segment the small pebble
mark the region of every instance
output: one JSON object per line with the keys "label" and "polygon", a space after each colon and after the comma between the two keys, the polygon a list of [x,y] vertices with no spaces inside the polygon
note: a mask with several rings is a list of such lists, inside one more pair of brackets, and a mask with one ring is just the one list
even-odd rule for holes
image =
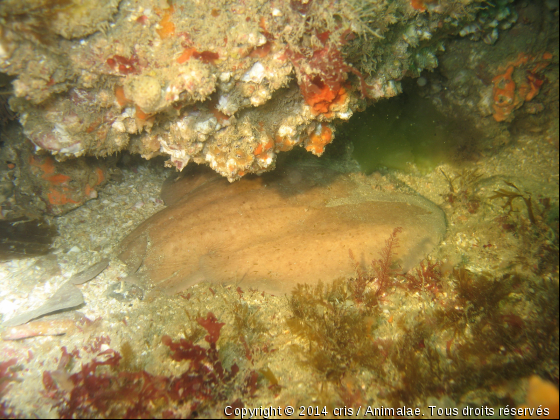
{"label": "small pebble", "polygon": [[134,284],[124,281],[120,281],[109,286],[107,292],[107,296],[111,298],[115,299],[121,302],[129,302],[135,299],[143,300],[143,290],[138,286]]}

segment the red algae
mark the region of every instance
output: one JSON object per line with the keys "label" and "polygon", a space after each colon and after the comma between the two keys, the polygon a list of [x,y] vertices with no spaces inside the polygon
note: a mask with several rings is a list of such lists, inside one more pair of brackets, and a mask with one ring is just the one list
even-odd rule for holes
{"label": "red algae", "polygon": [[11,369],[17,362],[17,358],[13,358],[7,361],[0,362],[0,397],[3,396],[11,382],[15,380],[16,375]]}
{"label": "red algae", "polygon": [[64,369],[71,364],[71,359],[80,357],[79,350],[69,353],[63,346],[58,371],[43,372],[44,395],[55,401],[54,406],[61,418],[101,417],[144,418],[157,417],[191,416],[206,406],[225,402],[232,389],[231,384],[240,369],[234,364],[229,371],[223,368],[216,345],[223,326],[211,312],[205,318],[200,317],[196,320],[208,333],[204,339],[210,344],[210,348],[205,348],[185,339],[175,342],[168,336],[162,336],[162,343],[170,348],[172,360],[189,362],[180,376],[153,375],[145,371],[128,371],[122,355],[113,349],[108,349],[100,352],[102,344],[111,343],[107,337],[99,337],[89,346],[84,347],[85,351],[98,353],[90,362],[82,364],[81,369],[72,374],[64,374]]}
{"label": "red algae", "polygon": [[119,55],[115,55],[111,58],[107,58],[106,63],[115,71],[117,71],[123,75],[135,74],[139,73],[137,66],[140,62],[136,56],[132,56],[129,58]]}
{"label": "red algae", "polygon": [[205,51],[199,52],[194,48],[186,48],[176,61],[180,64],[183,64],[192,58],[198,59],[206,64],[214,64],[219,58],[219,54],[214,52],[209,51]]}
{"label": "red algae", "polygon": [[420,261],[420,265],[412,272],[407,273],[404,277],[405,282],[404,285],[409,291],[427,291],[431,293],[435,296],[441,290],[442,284],[441,262],[432,262],[428,260]]}
{"label": "red algae", "polygon": [[375,281],[377,287],[373,295],[368,300],[376,302],[380,296],[386,293],[388,288],[393,284],[393,277],[397,271],[392,267],[395,264],[396,250],[399,246],[399,240],[397,235],[402,232],[402,228],[397,226],[385,242],[385,247],[380,250],[379,254],[380,258],[371,262],[371,269],[369,272],[361,268],[359,263],[356,259],[352,250],[349,248],[349,256],[356,268],[357,278],[353,281],[352,288],[352,296],[356,303],[361,303],[367,298],[365,292],[367,285]]}
{"label": "red algae", "polygon": [[330,32],[325,32],[317,35],[323,44],[322,48],[314,49],[310,57],[290,49],[286,50],[286,55],[295,67],[301,92],[307,104],[311,106],[314,114],[327,114],[333,105],[345,99],[346,91],[343,87],[350,72],[359,77],[363,95],[366,96],[366,86],[362,74],[355,68],[345,63],[341,52],[335,44],[329,40]]}

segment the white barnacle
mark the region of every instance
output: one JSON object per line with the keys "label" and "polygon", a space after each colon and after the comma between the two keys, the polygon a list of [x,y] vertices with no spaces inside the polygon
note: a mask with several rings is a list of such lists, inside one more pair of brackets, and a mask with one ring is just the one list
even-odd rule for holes
{"label": "white barnacle", "polygon": [[218,122],[216,118],[212,116],[212,117],[209,118],[205,120],[197,122],[194,127],[195,131],[196,131],[202,134],[207,135],[213,132]]}
{"label": "white barnacle", "polygon": [[295,133],[295,131],[293,127],[287,125],[283,125],[279,127],[278,132],[278,136],[283,137],[290,137],[294,135]]}
{"label": "white barnacle", "polygon": [[127,131],[125,126],[123,122],[121,121],[116,121],[112,124],[112,128],[116,131],[123,133]]}
{"label": "white barnacle", "polygon": [[257,61],[248,72],[244,74],[241,80],[244,82],[250,82],[257,83],[257,84],[261,83],[264,78],[265,74],[265,69],[263,65],[259,62]]}
{"label": "white barnacle", "polygon": [[350,119],[350,118],[353,114],[353,112],[349,109],[348,111],[344,112],[339,112],[337,116],[341,119],[346,120]]}

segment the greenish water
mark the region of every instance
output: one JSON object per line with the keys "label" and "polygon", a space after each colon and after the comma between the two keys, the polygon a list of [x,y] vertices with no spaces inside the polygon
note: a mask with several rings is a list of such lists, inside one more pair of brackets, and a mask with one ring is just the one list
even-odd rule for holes
{"label": "greenish water", "polygon": [[337,128],[337,136],[353,142],[354,148],[353,156],[359,163],[362,171],[368,174],[381,167],[403,170],[409,169],[412,162],[421,172],[426,173],[432,170],[440,163],[453,160],[469,158],[462,151],[467,144],[471,150],[480,138],[468,127],[441,114],[430,101],[413,93],[403,94],[370,106],[363,112],[355,114],[348,123]]}

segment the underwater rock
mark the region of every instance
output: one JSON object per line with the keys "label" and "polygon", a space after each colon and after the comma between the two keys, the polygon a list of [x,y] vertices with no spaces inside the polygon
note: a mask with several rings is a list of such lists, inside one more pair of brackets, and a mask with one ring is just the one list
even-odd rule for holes
{"label": "underwater rock", "polygon": [[[86,155],[102,157],[126,150],[149,159],[160,154],[169,158],[166,164],[181,170],[191,161],[209,166],[232,182],[249,173],[272,171],[277,154],[301,145],[318,156],[333,138],[333,120],[346,120],[363,105],[363,98],[378,100],[401,93],[400,81],[409,74],[417,78],[424,69],[432,70],[439,63],[435,54],[444,50],[444,36],[456,34],[474,19],[479,8],[489,9],[482,0],[462,3],[409,1],[341,2],[309,1],[302,8],[295,1],[263,2],[252,1],[234,7],[226,0],[210,2],[131,0],[123,10],[117,0],[43,3],[32,0],[5,0],[0,3],[0,71],[14,77],[10,105],[36,149],[45,150],[61,159]],[[512,21],[508,5],[478,17],[501,24]]]}
{"label": "underwater rock", "polygon": [[108,287],[107,292],[107,296],[121,302],[128,302],[132,301],[136,299],[143,300],[144,294],[142,289],[138,285],[134,284],[126,279],[124,279],[121,281],[113,284]]}
{"label": "underwater rock", "polygon": [[41,219],[29,220],[22,219],[10,220],[0,220],[0,261],[45,255],[49,252],[54,237],[58,234],[56,226],[48,224],[45,220]]}
{"label": "underwater rock", "polygon": [[356,267],[349,255],[350,249],[364,268],[368,266],[384,247],[386,240],[397,226],[402,228],[396,254],[403,269],[409,269],[419,262],[442,238],[446,229],[444,214],[436,205],[417,195],[374,191],[366,176],[343,174],[315,165],[299,165],[285,168],[259,177],[251,176],[231,184],[210,171],[193,170],[176,179],[167,181],[162,190],[162,196],[169,207],[156,214],[142,224],[123,241],[121,259],[126,263],[138,241],[148,240],[149,245],[143,263],[152,282],[167,292],[177,292],[202,281],[256,288],[273,293],[287,293],[298,283],[328,282],[355,274]]}
{"label": "underwater rock", "polygon": [[84,300],[82,292],[72,284],[68,282],[66,282],[42,305],[38,308],[16,316],[6,321],[3,325],[7,327],[11,327],[27,323],[31,320],[38,318],[51,313],[76,307],[84,304]]}
{"label": "underwater rock", "polygon": [[102,259],[101,261],[74,275],[55,292],[43,305],[38,308],[16,316],[4,323],[4,326],[10,327],[24,324],[32,320],[51,313],[65,310],[77,307],[85,303],[82,292],[74,285],[80,285],[93,279],[107,267],[109,263],[109,259]]}
{"label": "underwater rock", "polygon": [[24,215],[29,218],[37,218],[45,214],[54,215],[62,215],[80,206],[90,200],[97,198],[99,189],[109,181],[115,159],[108,159],[102,160],[86,157],[60,161],[55,157],[43,153],[35,154],[33,145],[26,138],[21,127],[14,123],[4,129],[0,135],[3,142],[0,153],[0,218],[13,220]]}

